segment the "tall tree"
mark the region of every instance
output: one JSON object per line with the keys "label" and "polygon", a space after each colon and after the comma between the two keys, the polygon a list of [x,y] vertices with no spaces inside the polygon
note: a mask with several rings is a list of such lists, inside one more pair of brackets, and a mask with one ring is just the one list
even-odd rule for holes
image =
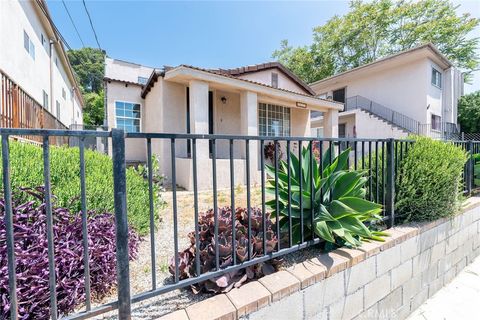
{"label": "tall tree", "polygon": [[462,132],[469,133],[480,133],[480,91],[477,91],[466,95],[461,98],[458,105],[458,121],[460,125]]}
{"label": "tall tree", "polygon": [[468,34],[479,24],[480,20],[472,17],[468,14],[458,15],[456,11],[457,7],[448,0],[429,0],[411,1],[375,0],[366,2],[359,0],[355,0],[350,3],[350,11],[342,16],[334,16],[323,25],[315,28],[313,32],[313,41],[311,45],[294,48],[289,45],[287,40],[282,41],[279,49],[273,52],[273,56],[289,68],[307,82],[312,82],[373,61],[384,56],[412,48],[425,43],[432,42],[451,61],[466,71],[468,81],[468,72],[476,68],[479,63],[476,51],[478,44],[478,38],[469,38]]}
{"label": "tall tree", "polygon": [[84,115],[83,119],[85,124],[98,126],[103,124],[104,114],[103,88],[104,66],[104,53],[99,49],[87,47],[76,50],[68,50],[68,56],[73,69],[78,79],[85,102]]}

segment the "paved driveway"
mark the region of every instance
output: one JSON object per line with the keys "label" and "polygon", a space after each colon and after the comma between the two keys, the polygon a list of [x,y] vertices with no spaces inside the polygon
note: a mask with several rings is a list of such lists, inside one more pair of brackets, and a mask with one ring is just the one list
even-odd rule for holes
{"label": "paved driveway", "polygon": [[472,264],[468,266],[450,283],[439,291],[416,310],[407,320],[463,320],[480,319],[480,257],[477,257]]}

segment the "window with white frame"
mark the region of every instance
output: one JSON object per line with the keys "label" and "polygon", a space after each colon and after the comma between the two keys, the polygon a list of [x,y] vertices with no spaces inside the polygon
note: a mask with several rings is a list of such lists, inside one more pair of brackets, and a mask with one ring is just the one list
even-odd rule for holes
{"label": "window with white frame", "polygon": [[49,107],[49,99],[48,95],[44,89],[43,91],[43,106],[47,111]]}
{"label": "window with white frame", "polygon": [[124,130],[127,132],[140,132],[140,121],[141,117],[140,104],[118,101],[115,102],[116,122],[116,127]]}
{"label": "window with white frame", "polygon": [[431,128],[434,130],[441,130],[441,117],[437,115],[433,114],[431,114]]}
{"label": "window with white frame", "polygon": [[278,73],[273,73],[272,71],[271,78],[271,86],[275,88],[278,88]]}
{"label": "window with white frame", "polygon": [[25,50],[29,53],[33,60],[35,60],[35,47],[31,40],[26,31],[24,31],[24,46]]}
{"label": "window with white frame", "polygon": [[290,136],[290,108],[278,105],[269,104],[263,103],[259,103],[259,136]]}
{"label": "window with white frame", "polygon": [[440,72],[434,68],[432,68],[432,77],[431,81],[432,85],[433,85],[439,88],[442,88],[442,76],[441,72]]}

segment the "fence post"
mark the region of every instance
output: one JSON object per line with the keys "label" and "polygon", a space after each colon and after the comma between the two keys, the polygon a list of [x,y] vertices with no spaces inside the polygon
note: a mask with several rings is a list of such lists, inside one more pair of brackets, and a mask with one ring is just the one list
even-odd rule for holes
{"label": "fence post", "polygon": [[386,145],[387,143],[386,159],[387,163],[386,164],[386,191],[385,212],[389,217],[389,224],[388,222],[389,227],[393,227],[394,225],[395,212],[394,211],[395,186],[395,162],[394,147],[395,139],[388,139]]}
{"label": "fence post", "polygon": [[125,148],[125,132],[120,129],[112,129],[113,172],[114,184],[114,201],[115,213],[116,235],[116,255],[118,298],[118,318],[121,320],[131,320],[131,315],[130,286],[129,275],[128,229],[127,214],[126,191],[126,171]]}
{"label": "fence post", "polygon": [[467,193],[470,195],[472,190],[473,184],[474,169],[473,166],[473,142],[470,140],[467,145],[468,156],[467,165],[466,180]]}
{"label": "fence post", "polygon": [[9,135],[2,135],[1,138],[3,174],[4,202],[6,238],[7,256],[9,294],[10,304],[10,320],[18,320],[18,301],[17,296],[16,273],[15,248],[14,241],[14,234],[11,189],[11,183],[9,159]]}

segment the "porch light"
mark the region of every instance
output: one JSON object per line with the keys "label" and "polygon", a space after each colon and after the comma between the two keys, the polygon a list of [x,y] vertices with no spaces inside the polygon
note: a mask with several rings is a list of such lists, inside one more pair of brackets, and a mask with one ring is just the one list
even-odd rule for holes
{"label": "porch light", "polygon": [[224,96],[221,97],[221,102],[224,104],[226,104],[227,100],[228,99]]}

